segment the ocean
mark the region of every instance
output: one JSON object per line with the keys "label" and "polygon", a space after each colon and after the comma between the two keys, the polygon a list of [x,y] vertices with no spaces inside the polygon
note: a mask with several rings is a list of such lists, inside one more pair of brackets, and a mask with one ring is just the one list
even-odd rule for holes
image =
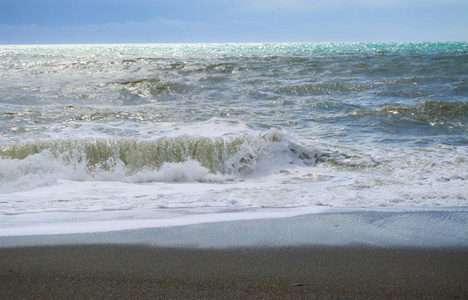
{"label": "ocean", "polygon": [[215,220],[288,216],[330,210],[418,210],[430,208],[466,209],[468,203],[468,42],[439,42],[435,43],[283,43],[62,45],[0,45],[0,235],[83,232],[196,223]]}

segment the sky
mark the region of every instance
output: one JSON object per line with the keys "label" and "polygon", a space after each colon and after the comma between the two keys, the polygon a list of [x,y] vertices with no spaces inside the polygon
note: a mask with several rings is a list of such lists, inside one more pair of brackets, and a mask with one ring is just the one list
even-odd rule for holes
{"label": "sky", "polygon": [[468,41],[468,0],[151,0],[0,0],[0,44],[59,44],[82,43],[163,43],[232,42],[378,42],[403,41]]}

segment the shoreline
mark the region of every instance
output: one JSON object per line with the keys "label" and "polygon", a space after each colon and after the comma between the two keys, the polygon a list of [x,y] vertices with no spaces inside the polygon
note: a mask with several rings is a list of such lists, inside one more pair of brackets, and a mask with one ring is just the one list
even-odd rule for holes
{"label": "shoreline", "polygon": [[172,248],[124,245],[75,245],[8,248],[0,249],[0,298],[5,299],[68,299],[97,298],[101,299],[200,298],[210,299],[227,298],[269,299],[274,298],[306,299],[323,298],[433,299],[468,298],[468,249],[454,249],[383,248],[360,246],[253,247],[230,249],[202,249]]}
{"label": "shoreline", "polygon": [[327,212],[290,217],[203,223],[179,226],[91,233],[0,237],[0,299],[149,299],[153,298],[170,299],[202,298],[209,299],[229,298],[266,299],[278,298],[295,299],[333,298],[426,299],[468,298],[468,233],[466,229],[468,211],[463,210],[379,211]]}
{"label": "shoreline", "polygon": [[[405,211],[401,210],[373,210],[329,211],[284,217],[256,218],[241,218],[242,214],[231,213],[239,219],[229,220],[222,219],[228,214],[203,214],[193,215],[187,214],[188,218],[193,217],[199,223],[144,228],[61,234],[39,234],[23,235],[1,235],[2,231],[0,228],[0,248],[31,246],[114,244],[138,245],[147,246],[215,249],[253,247],[331,246],[363,245],[373,247],[449,248],[468,248],[468,232],[466,228],[468,221],[468,210],[464,207],[460,209],[434,209]],[[169,219],[154,219],[156,221],[175,222]],[[83,222],[83,226],[89,230],[90,225]],[[138,223],[139,219],[131,221]],[[56,226],[62,226],[59,222]]]}

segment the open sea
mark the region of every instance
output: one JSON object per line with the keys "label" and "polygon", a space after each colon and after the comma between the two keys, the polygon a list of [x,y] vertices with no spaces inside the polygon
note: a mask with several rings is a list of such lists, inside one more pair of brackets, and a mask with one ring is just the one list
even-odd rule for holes
{"label": "open sea", "polygon": [[204,215],[233,216],[237,212],[249,212],[251,218],[268,213],[283,215],[331,209],[383,209],[466,208],[468,204],[468,42],[439,42],[435,43],[306,43],[174,44],[62,45],[0,45],[0,231],[1,235],[41,233],[41,225],[49,224],[48,232],[71,232],[143,227],[167,220],[180,224],[203,221]]}

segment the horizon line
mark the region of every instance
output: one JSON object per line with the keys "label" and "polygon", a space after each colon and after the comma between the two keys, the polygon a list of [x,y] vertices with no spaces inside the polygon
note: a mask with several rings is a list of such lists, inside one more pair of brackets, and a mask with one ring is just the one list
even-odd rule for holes
{"label": "horizon line", "polygon": [[159,45],[163,44],[172,45],[197,44],[364,44],[368,43],[377,44],[382,44],[399,43],[403,44],[420,43],[468,43],[468,40],[425,40],[403,41],[349,41],[348,42],[342,41],[319,41],[315,42],[305,41],[295,41],[297,42],[285,41],[282,42],[278,41],[269,41],[257,42],[253,41],[239,42],[170,42],[113,42],[93,43],[95,42],[87,43],[24,43],[4,44],[0,43],[0,46],[46,46],[53,45],[57,46],[62,45],[126,45],[130,44],[151,45]]}

